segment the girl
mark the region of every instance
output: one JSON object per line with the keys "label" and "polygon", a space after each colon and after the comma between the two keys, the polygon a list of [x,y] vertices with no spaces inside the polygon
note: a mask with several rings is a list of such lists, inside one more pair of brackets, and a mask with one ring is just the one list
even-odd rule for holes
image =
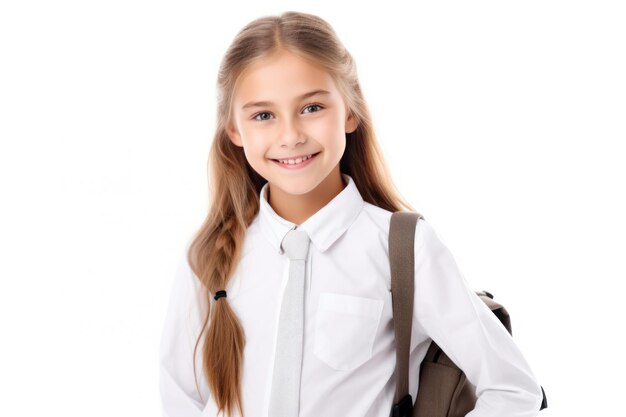
{"label": "girl", "polygon": [[[222,412],[230,416],[389,417],[395,389],[395,355],[387,236],[392,212],[413,208],[396,193],[386,169],[352,59],[327,22],[310,14],[287,12],[279,16],[262,17],[243,27],[226,53],[219,70],[217,127],[210,153],[211,205],[207,218],[188,246],[175,278],[161,343],[160,386],[164,414],[172,417],[215,416]],[[432,339],[439,345],[477,387],[478,403],[468,417],[536,416],[542,399],[541,388],[507,330],[468,286],[449,251],[427,221],[420,219],[415,229],[415,292],[410,364],[410,391],[415,399],[419,366]],[[286,343],[282,336],[281,314],[295,301],[287,292],[292,262],[285,252],[285,237],[295,228],[309,237],[303,273],[302,327]],[[275,410],[287,404],[296,405],[284,415]],[[296,323],[292,315],[285,326]]]}

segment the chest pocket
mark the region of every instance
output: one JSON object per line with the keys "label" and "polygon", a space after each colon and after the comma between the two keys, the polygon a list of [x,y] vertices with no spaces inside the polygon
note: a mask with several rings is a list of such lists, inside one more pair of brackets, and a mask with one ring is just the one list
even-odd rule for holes
{"label": "chest pocket", "polygon": [[314,355],[332,368],[339,370],[352,370],[371,358],[373,346],[383,308],[383,300],[332,293],[320,292],[315,327]]}

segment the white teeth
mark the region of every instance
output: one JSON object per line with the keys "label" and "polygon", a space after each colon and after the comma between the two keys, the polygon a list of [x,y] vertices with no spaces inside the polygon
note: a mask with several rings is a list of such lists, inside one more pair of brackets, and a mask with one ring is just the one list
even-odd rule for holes
{"label": "white teeth", "polygon": [[308,155],[301,158],[292,159],[284,160],[277,160],[281,163],[286,164],[298,164],[307,159],[311,158],[312,154],[310,155]]}

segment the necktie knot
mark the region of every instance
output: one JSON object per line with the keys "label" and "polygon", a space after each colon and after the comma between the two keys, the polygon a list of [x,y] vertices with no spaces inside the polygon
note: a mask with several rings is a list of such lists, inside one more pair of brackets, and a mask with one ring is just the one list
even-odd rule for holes
{"label": "necktie knot", "polygon": [[281,243],[281,246],[287,256],[292,260],[305,260],[307,255],[310,243],[310,239],[308,235],[304,230],[298,229],[292,229],[286,234]]}

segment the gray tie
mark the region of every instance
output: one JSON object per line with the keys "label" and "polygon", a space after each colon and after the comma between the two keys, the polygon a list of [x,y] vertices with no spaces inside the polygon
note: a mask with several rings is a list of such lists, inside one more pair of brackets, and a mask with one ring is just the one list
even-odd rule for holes
{"label": "gray tie", "polygon": [[300,229],[293,229],[287,233],[280,245],[290,260],[289,269],[289,277],[285,290],[279,318],[277,342],[269,412],[269,417],[297,417],[299,413],[299,403],[302,361],[303,339],[305,266],[310,240],[306,232]]}

